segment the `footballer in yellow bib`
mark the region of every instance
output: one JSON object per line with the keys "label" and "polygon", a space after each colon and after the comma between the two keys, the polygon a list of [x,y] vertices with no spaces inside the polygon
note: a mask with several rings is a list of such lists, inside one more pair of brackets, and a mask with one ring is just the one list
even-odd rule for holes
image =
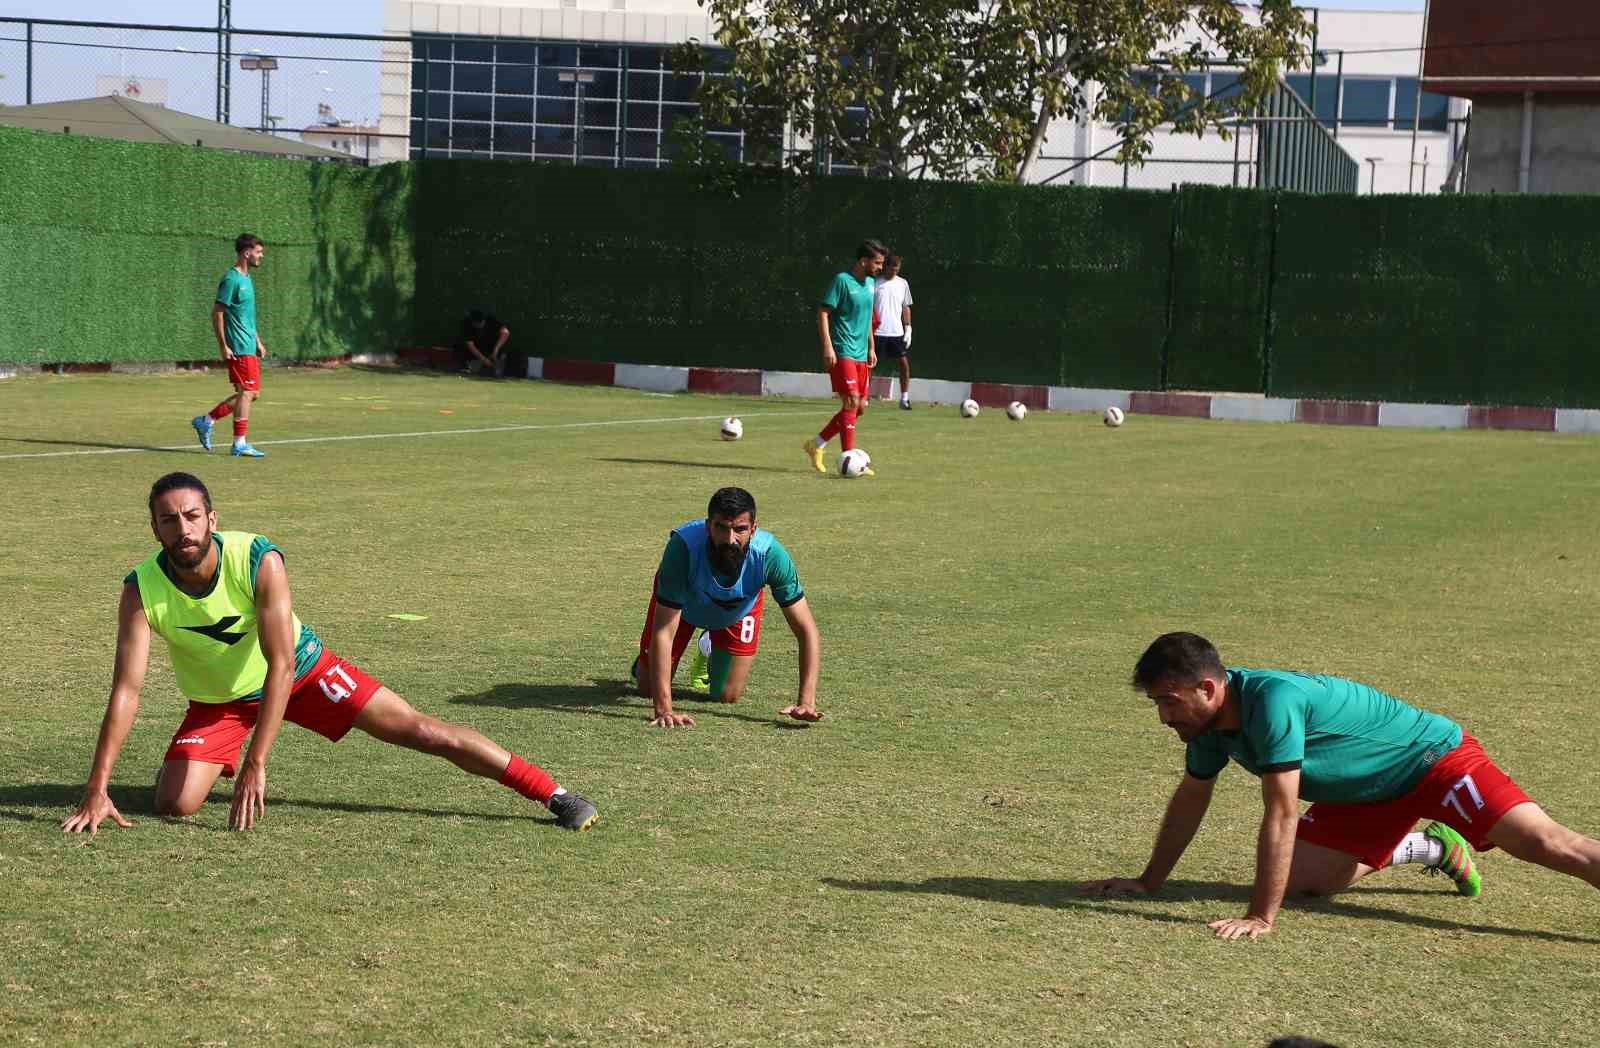
{"label": "footballer in yellow bib", "polygon": [[354,726],[381,740],[447,759],[467,772],[492,779],[546,806],[565,829],[586,830],[599,818],[592,803],[563,789],[545,772],[472,729],[424,715],[364,671],[333,653],[294,615],[282,552],[264,536],[241,531],[218,531],[210,493],[196,476],[173,472],[156,481],[148,498],[152,529],[161,547],[126,576],[121,597],[113,684],[82,803],[62,824],[65,831],[94,833],[107,817],[122,827],[131,826],[108,797],[111,772],[137,712],[153,635],[165,640],[179,689],[190,703],[174,736],[157,780],[155,812],[164,815],[190,815],[198,811],[219,776],[237,776],[228,825],[248,830],[265,811],[267,757],[284,720],[296,723],[336,741]]}

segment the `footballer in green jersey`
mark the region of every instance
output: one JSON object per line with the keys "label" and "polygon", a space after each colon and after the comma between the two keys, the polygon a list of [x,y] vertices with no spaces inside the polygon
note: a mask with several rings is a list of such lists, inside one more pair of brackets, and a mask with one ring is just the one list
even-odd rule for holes
{"label": "footballer in green jersey", "polygon": [[[1131,685],[1151,699],[1161,721],[1185,742],[1185,774],[1169,802],[1150,858],[1141,876],[1089,882],[1085,891],[1156,892],[1166,881],[1207,812],[1216,776],[1232,762],[1261,779],[1265,809],[1258,835],[1255,881],[1246,915],[1209,922],[1222,938],[1257,937],[1271,930],[1286,895],[1336,893],[1384,866],[1414,863],[1446,873],[1462,895],[1478,896],[1482,885],[1469,849],[1502,848],[1513,856],[1600,885],[1600,843],[1555,822],[1490,759],[1476,739],[1446,717],[1423,711],[1368,685],[1332,676],[1225,667],[1213,645],[1194,633],[1168,633],[1156,639],[1138,660]],[[1433,820],[1421,831],[1413,830],[1418,820]]]}

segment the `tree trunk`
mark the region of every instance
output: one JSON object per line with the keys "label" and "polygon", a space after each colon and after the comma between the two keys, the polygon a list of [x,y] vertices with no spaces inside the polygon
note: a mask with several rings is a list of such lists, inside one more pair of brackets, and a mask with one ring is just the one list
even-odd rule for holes
{"label": "tree trunk", "polygon": [[1025,182],[1040,153],[1050,120],[1047,108],[1041,103],[1029,145],[1015,175],[1014,181],[1020,184]]}

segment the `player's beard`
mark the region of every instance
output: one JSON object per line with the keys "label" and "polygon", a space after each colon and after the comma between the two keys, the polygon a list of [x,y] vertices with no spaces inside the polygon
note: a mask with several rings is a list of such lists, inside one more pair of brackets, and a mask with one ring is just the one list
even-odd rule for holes
{"label": "player's beard", "polygon": [[741,568],[747,552],[747,547],[731,542],[725,545],[711,544],[712,561],[718,572],[724,575],[732,575],[737,573]]}
{"label": "player's beard", "polygon": [[191,548],[164,545],[164,549],[169,561],[178,567],[186,571],[194,571],[203,563],[209,550],[209,542],[202,542]]}

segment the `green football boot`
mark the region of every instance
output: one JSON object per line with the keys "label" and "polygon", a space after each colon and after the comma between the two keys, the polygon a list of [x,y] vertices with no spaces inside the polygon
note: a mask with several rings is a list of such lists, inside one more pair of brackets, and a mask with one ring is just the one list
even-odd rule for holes
{"label": "green football boot", "polygon": [[700,644],[696,642],[694,658],[691,664],[689,685],[693,690],[709,693],[710,687],[709,661]]}
{"label": "green football boot", "polygon": [[1443,856],[1438,866],[1429,868],[1429,872],[1441,871],[1453,880],[1459,893],[1468,897],[1478,897],[1481,892],[1481,879],[1471,856],[1471,851],[1467,843],[1455,830],[1440,822],[1432,822],[1423,831],[1424,835],[1440,842],[1443,850]]}

